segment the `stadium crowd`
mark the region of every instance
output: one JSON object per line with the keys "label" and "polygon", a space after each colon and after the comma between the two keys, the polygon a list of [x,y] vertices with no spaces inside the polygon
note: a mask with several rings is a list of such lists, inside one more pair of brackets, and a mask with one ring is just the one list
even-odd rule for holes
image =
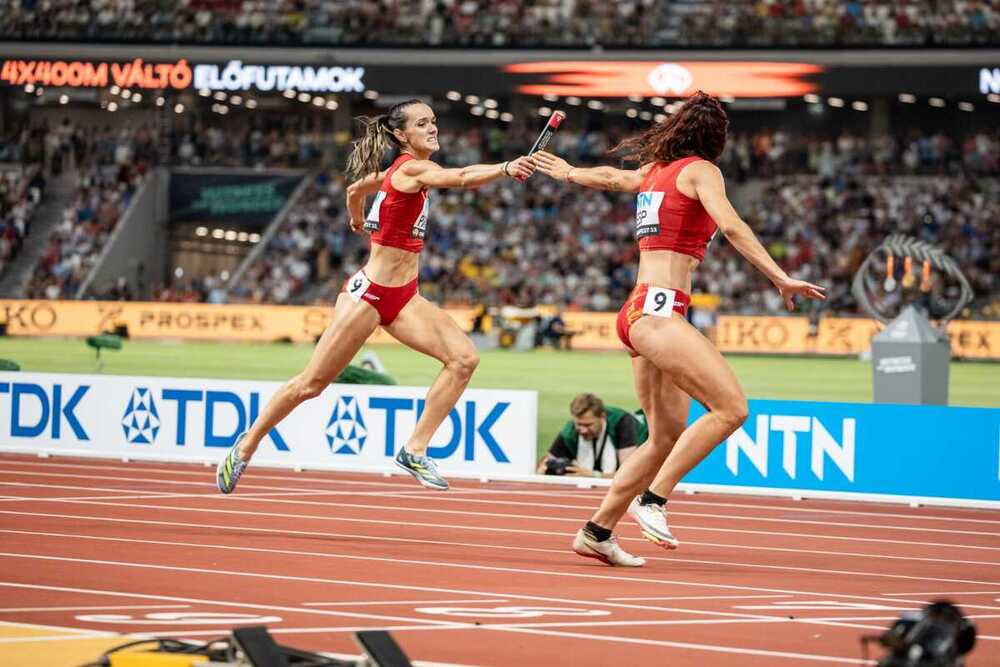
{"label": "stadium crowd", "polygon": [[635,46],[645,47],[694,46],[963,45],[1000,43],[1000,6],[996,0],[909,0],[891,3],[873,0],[617,0],[381,0],[372,3],[353,0],[160,0],[154,3],[131,0],[13,0],[0,7],[0,36],[7,39],[102,40],[174,43],[377,46],[546,47]]}
{"label": "stadium crowd", "polygon": [[30,164],[24,167],[8,170],[0,171],[0,278],[4,274],[7,267],[23,246],[25,237],[29,233],[32,216],[41,199],[45,186],[45,179],[38,164]]}

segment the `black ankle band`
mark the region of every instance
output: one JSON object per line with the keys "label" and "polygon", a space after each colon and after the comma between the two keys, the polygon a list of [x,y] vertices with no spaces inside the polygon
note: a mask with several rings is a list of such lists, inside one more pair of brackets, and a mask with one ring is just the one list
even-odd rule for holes
{"label": "black ankle band", "polygon": [[588,533],[598,542],[602,542],[607,540],[612,536],[612,531],[600,526],[592,521],[588,521],[584,529]]}
{"label": "black ankle band", "polygon": [[640,504],[645,505],[656,504],[654,505],[664,506],[668,500],[656,494],[647,489],[640,498]]}

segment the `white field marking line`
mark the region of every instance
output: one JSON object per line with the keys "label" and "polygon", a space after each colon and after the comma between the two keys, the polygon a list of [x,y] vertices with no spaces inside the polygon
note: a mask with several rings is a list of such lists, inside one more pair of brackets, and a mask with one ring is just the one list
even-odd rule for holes
{"label": "white field marking line", "polygon": [[103,631],[89,630],[44,624],[2,620],[0,623],[0,627],[5,626],[14,626],[34,629],[51,630],[66,633],[71,633],[77,635],[77,638],[85,638],[93,636],[98,637],[117,633],[108,633]]}
{"label": "white field marking line", "polygon": [[723,653],[760,656],[775,658],[786,658],[804,661],[830,662],[854,665],[863,664],[876,664],[873,660],[862,661],[857,658],[848,658],[807,654],[729,647],[682,642],[584,634],[578,633],[549,630],[540,630],[524,628],[494,628],[498,631],[531,634],[539,634],[552,637],[564,637],[600,641],[604,641],[686,649]]}
{"label": "white field marking line", "polygon": [[[369,535],[353,533],[340,533],[274,528],[259,528],[244,526],[223,526],[215,526],[214,530],[264,534],[279,536],[293,536],[298,535],[314,537],[343,538],[369,540],[377,542],[389,542],[438,545],[504,550],[526,551],[559,554],[565,553],[560,549],[533,547],[523,547],[438,540]],[[121,523],[189,528],[203,528],[204,524],[143,519],[39,513],[0,511],[0,514],[13,514],[51,518],[62,518],[110,523]],[[749,563],[726,562],[684,559],[688,563],[720,564],[737,567],[828,573],[847,573],[860,576],[913,579],[918,578],[906,575],[830,570]],[[0,529],[0,533],[70,537],[89,540],[91,536],[10,529]],[[667,561],[674,560],[666,557],[649,557],[648,560]],[[936,580],[949,582],[954,580],[923,577],[922,581]],[[937,559],[913,559],[917,560],[937,562]],[[869,558],[879,558],[883,556],[873,555]],[[798,552],[793,549],[782,549],[786,551]],[[93,539],[105,539],[95,535]],[[891,558],[907,558],[903,557],[886,557]]]}
{"label": "white field marking line", "polygon": [[[84,500],[158,499],[163,498],[201,498],[218,499],[233,502],[215,490],[211,490],[201,493],[192,493],[160,492],[152,491],[130,495],[98,496],[73,496],[51,497],[22,496],[10,497],[9,500],[18,500],[24,502],[58,502]],[[303,489],[295,492],[283,491],[259,492],[247,492],[241,493],[240,498],[265,498],[285,496],[287,497],[339,495],[355,497],[360,496],[374,496],[379,497],[386,494],[378,491],[320,491]],[[53,488],[85,490],[110,492],[119,491],[118,489],[104,488],[5,482],[0,482],[0,485],[11,484],[24,487]]]}
{"label": "white field marking line", "polygon": [[[10,608],[0,608],[0,613],[27,612],[75,611],[117,610],[158,609],[183,609],[190,608],[190,605],[141,605],[137,606],[78,606],[56,607],[32,607]],[[6,622],[1,620],[0,623]]]}
{"label": "white field marking line", "polygon": [[[282,549],[261,548],[208,544],[77,535],[78,534],[46,533],[26,531],[5,531],[83,540],[151,544],[260,553],[277,553],[285,555],[297,555],[326,558],[410,564],[467,569],[569,577],[592,578],[619,581],[623,580],[656,583],[676,583],[685,585],[785,593],[799,593],[792,591],[693,583],[689,582],[667,582],[663,580],[588,574],[507,568],[478,565],[373,557]],[[735,613],[667,607],[648,607],[640,605],[625,605],[617,603],[584,602],[584,603],[629,608],[650,609],[707,615],[733,617],[752,617],[756,615],[744,613]],[[185,571],[203,571],[196,568],[188,568],[137,563],[121,563],[127,566]],[[73,560],[65,558],[41,555],[9,553],[5,556],[58,560]],[[304,578],[262,574],[254,576],[282,578],[297,580]],[[113,564],[117,562],[77,560],[80,562],[92,562],[100,564]],[[861,596],[839,596],[820,593],[819,596],[856,598]],[[238,576],[251,576],[247,574],[218,571],[221,573],[234,574]],[[524,598],[525,596],[503,594],[511,598]],[[728,566],[737,565],[733,563],[720,563]],[[976,608],[996,609],[977,605]],[[763,618],[774,618],[771,616],[758,615]],[[702,563],[707,561],[689,561]],[[421,589],[415,586],[413,590]]]}
{"label": "white field marking line", "polygon": [[[901,526],[860,524],[758,517],[750,517],[697,513],[682,513],[686,516],[779,523],[816,525],[825,527],[834,526],[861,529],[876,529],[918,532],[922,534],[930,532],[936,533],[1000,537],[1000,533]],[[482,517],[498,517],[510,519],[524,519],[549,521],[578,522],[583,519],[502,513],[468,511],[445,509],[380,505],[355,503],[337,503],[337,507],[344,508],[385,510],[390,508],[395,512],[407,512],[445,514]],[[257,502],[280,504],[309,505],[330,507],[330,502],[267,498],[259,498]],[[259,487],[273,489],[276,487]],[[711,530],[709,527],[702,530]],[[232,498],[238,499],[239,495]]]}
{"label": "white field marking line", "polygon": [[[0,582],[0,587],[25,588],[41,590],[47,590],[127,597],[220,606],[295,613],[314,614],[318,615],[379,620],[403,621],[411,624],[452,625],[452,622],[428,619],[346,612],[331,610],[274,605],[231,602],[171,596],[125,593],[88,589],[67,588],[10,582]],[[72,561],[75,560],[52,557],[37,556],[36,558],[46,560],[61,560]],[[173,569],[154,566],[149,566],[154,569]],[[213,570],[202,570],[210,574]],[[121,563],[126,566],[133,565],[129,563]]]}
{"label": "white field marking line", "polygon": [[28,643],[37,642],[68,641],[72,640],[79,641],[83,639],[110,637],[114,637],[118,634],[109,632],[99,635],[90,636],[86,637],[61,635],[55,636],[16,637],[8,638],[0,638],[0,644]]}
{"label": "white field marking line", "polygon": [[[816,508],[804,508],[798,511],[805,513],[858,515],[867,517],[890,518],[899,518],[917,521],[924,520],[988,524],[1000,526],[1000,520],[968,519],[958,517],[920,516],[909,514],[877,512],[866,512],[842,510],[823,510]],[[732,503],[721,503],[678,500],[670,499],[668,506],[671,510],[671,515],[690,516],[704,516],[695,512],[677,511],[672,509],[678,505],[687,503],[703,505],[763,510],[786,511],[794,512],[796,508],[786,508],[779,506],[764,505],[760,506]],[[513,500],[488,500],[440,497],[430,498],[426,499],[444,502],[483,503],[502,505],[537,507],[538,503]],[[545,503],[547,507],[563,509],[575,509],[592,511],[593,505],[577,505]],[[747,519],[764,517],[750,517],[743,515],[733,515],[733,516]],[[397,495],[394,491],[383,494],[389,497]]]}
{"label": "white field marking line", "polygon": [[971,591],[949,592],[927,592],[905,593],[881,593],[885,596],[897,596],[912,597],[925,596],[948,595],[991,595],[1000,594],[1000,590],[996,591]]}
{"label": "white field marking line", "polygon": [[[797,567],[789,565],[769,565],[757,563],[744,563],[686,558],[683,562],[753,569],[776,570],[792,572],[808,572],[814,574],[840,574],[858,577],[875,577],[883,579],[915,579],[921,581],[939,581],[952,583],[993,585],[998,582],[907,575],[876,572],[862,572],[855,570],[831,570],[809,567]],[[538,547],[519,547],[427,540],[370,535],[323,533],[311,531],[301,531],[307,534],[332,537],[344,537],[389,542],[405,542],[421,544],[438,544],[451,546],[478,547],[563,554],[562,549],[545,549]],[[494,570],[501,572],[531,573],[531,570],[453,563],[358,556],[343,554],[324,554],[330,557],[381,561],[417,565]],[[147,519],[123,519],[104,517],[72,517],[67,514],[64,518],[86,519],[116,523],[133,523],[159,525],[174,525],[185,528],[203,528],[205,525],[167,521],[158,521]],[[122,539],[94,536],[7,529],[0,532],[28,535],[44,535],[54,537],[66,537],[78,539],[99,539],[103,540]],[[213,526],[217,530],[274,533],[289,535],[300,531],[230,526]],[[162,542],[150,540],[127,540],[136,543],[182,546],[216,547],[217,545],[190,544],[182,542]],[[671,561],[675,559],[652,555],[646,560]],[[277,552],[304,555],[323,555],[310,552],[282,551]],[[553,573],[567,577],[567,573]]]}
{"label": "white field marking line", "polygon": [[[708,528],[673,524],[673,528],[682,528],[689,530],[784,537],[801,537],[818,540],[823,539],[828,540],[928,547],[941,547],[950,549],[1000,551],[1000,547],[969,545],[958,545],[954,543],[942,543],[845,536],[833,536],[818,534],[719,528]],[[369,523],[398,525],[399,521],[391,521],[322,515],[293,514],[274,512],[229,510],[225,509],[178,506],[147,505],[132,503],[126,504],[83,501],[77,504],[161,510],[165,509],[188,512],[225,513],[248,514],[278,518],[309,519],[358,523]],[[552,531],[460,525],[425,523],[408,521],[406,525],[422,527],[443,527],[458,530],[500,532],[535,535],[552,535]],[[620,540],[646,543],[645,538],[633,538],[621,537]],[[224,502],[236,502],[240,497],[231,497]],[[557,518],[552,520],[578,522],[574,519],[561,519]],[[728,549],[734,545],[725,545]]]}
{"label": "white field marking line", "polygon": [[[1000,533],[989,533],[909,526],[855,524],[842,522],[816,521],[801,519],[790,519],[759,517],[751,517],[739,515],[723,515],[693,512],[676,512],[675,515],[736,520],[811,524],[815,525],[892,530],[901,530],[955,534],[968,534],[1000,537]],[[152,480],[147,477],[95,477],[95,480],[155,483],[180,485],[205,484],[200,481]],[[514,501],[498,501],[457,498],[451,501],[443,497],[434,500],[444,502],[480,502],[500,504],[520,504],[537,507],[539,503],[518,503]],[[7,472],[22,475],[69,477],[77,478],[80,476],[69,473],[6,471],[0,468],[0,474]],[[429,512],[451,512],[463,514],[477,514],[477,513],[425,508],[396,508],[396,510]],[[487,516],[504,516],[512,518],[546,519],[548,518],[528,515],[506,515],[483,513],[478,513]],[[253,489],[282,490],[287,487],[274,487],[254,485]],[[590,509],[586,507],[553,505],[552,507],[560,507],[570,509]],[[272,499],[271,502],[297,502]],[[342,505],[346,507],[366,507],[357,505]],[[373,506],[384,510],[384,505]],[[301,503],[308,504],[305,500]]]}
{"label": "white field marking line", "polygon": [[310,602],[302,603],[303,606],[312,607],[351,606],[379,606],[429,604],[451,604],[496,603],[505,603],[510,601],[508,599],[498,598],[496,599],[475,599],[423,600],[415,601],[411,600],[397,601],[393,600],[389,601],[344,602]]}
{"label": "white field marking line", "polygon": [[[811,618],[807,620],[830,621],[893,621],[898,619],[898,616],[865,616],[861,617],[821,617]],[[1000,614],[969,614],[965,618],[974,619],[991,619],[1000,618]]]}
{"label": "white field marking line", "polygon": [[751,595],[729,596],[657,596],[647,597],[643,596],[637,597],[609,597],[604,599],[611,601],[631,601],[662,600],[670,601],[681,600],[720,600],[761,599],[773,599],[794,597],[791,595]]}
{"label": "white field marking line", "polygon": [[[942,559],[933,557],[900,556],[874,553],[844,552],[795,548],[711,543],[692,541],[685,541],[690,545],[754,551],[769,551],[789,553],[804,553],[852,558],[875,559],[939,563]],[[526,547],[499,546],[477,543],[444,542],[433,540],[419,540],[407,538],[380,537],[349,534],[332,533],[273,528],[244,528],[240,529],[261,532],[272,532],[276,534],[292,534],[321,535],[335,537],[358,537],[364,539],[384,539],[394,541],[407,541],[421,543],[444,544],[490,548],[533,550]],[[269,516],[269,513],[243,512],[236,510],[222,510],[214,509],[129,505],[114,503],[114,507],[146,507],[160,510],[175,509],[182,511],[231,513],[258,516]],[[55,518],[80,518],[100,521],[107,517],[29,512],[20,512],[12,510],[0,510],[0,514],[10,514],[28,516],[41,516]],[[991,566],[1000,566],[1000,562],[985,561],[957,560],[951,559],[949,563]],[[565,537],[572,534],[555,533],[543,531],[529,531],[533,534],[538,534],[550,537]],[[388,521],[357,519],[346,519],[349,521],[396,524],[396,522]],[[319,518],[336,521],[336,517],[309,517],[290,515],[280,515],[287,518]],[[452,528],[446,524],[420,524],[425,526],[441,528]],[[624,541],[645,542],[643,538],[619,538]],[[157,521],[135,519],[136,522],[161,523]],[[177,525],[192,526],[193,524],[178,522]],[[493,530],[502,531],[509,530],[499,528]],[[170,521],[165,525],[173,525]]]}

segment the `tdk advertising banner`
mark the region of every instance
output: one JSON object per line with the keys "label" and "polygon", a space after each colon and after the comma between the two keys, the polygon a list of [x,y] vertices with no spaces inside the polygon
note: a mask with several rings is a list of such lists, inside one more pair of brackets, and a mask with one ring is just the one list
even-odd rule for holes
{"label": "tdk advertising banner", "polygon": [[[28,451],[185,461],[218,460],[256,418],[281,383],[220,380],[16,373],[0,373],[0,451]],[[331,385],[318,397],[299,406],[262,441],[253,462],[294,466],[368,470],[391,466],[394,454],[405,444],[424,408],[425,387]],[[537,393],[532,391],[466,390],[432,439],[429,454],[439,462],[443,472],[508,475],[526,475],[534,472],[537,416]]]}

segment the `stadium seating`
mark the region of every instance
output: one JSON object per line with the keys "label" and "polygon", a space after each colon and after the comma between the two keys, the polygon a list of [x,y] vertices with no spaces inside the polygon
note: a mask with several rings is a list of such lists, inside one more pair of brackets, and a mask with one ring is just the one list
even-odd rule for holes
{"label": "stadium seating", "polygon": [[865,0],[615,0],[384,0],[378,3],[353,0],[165,0],[158,2],[51,0],[45,1],[6,2],[0,10],[0,36],[7,39],[91,40],[170,43],[379,46],[413,46],[430,45],[470,47],[711,46],[878,46],[993,45],[1000,43],[1000,7],[995,0],[963,0],[890,2]]}

